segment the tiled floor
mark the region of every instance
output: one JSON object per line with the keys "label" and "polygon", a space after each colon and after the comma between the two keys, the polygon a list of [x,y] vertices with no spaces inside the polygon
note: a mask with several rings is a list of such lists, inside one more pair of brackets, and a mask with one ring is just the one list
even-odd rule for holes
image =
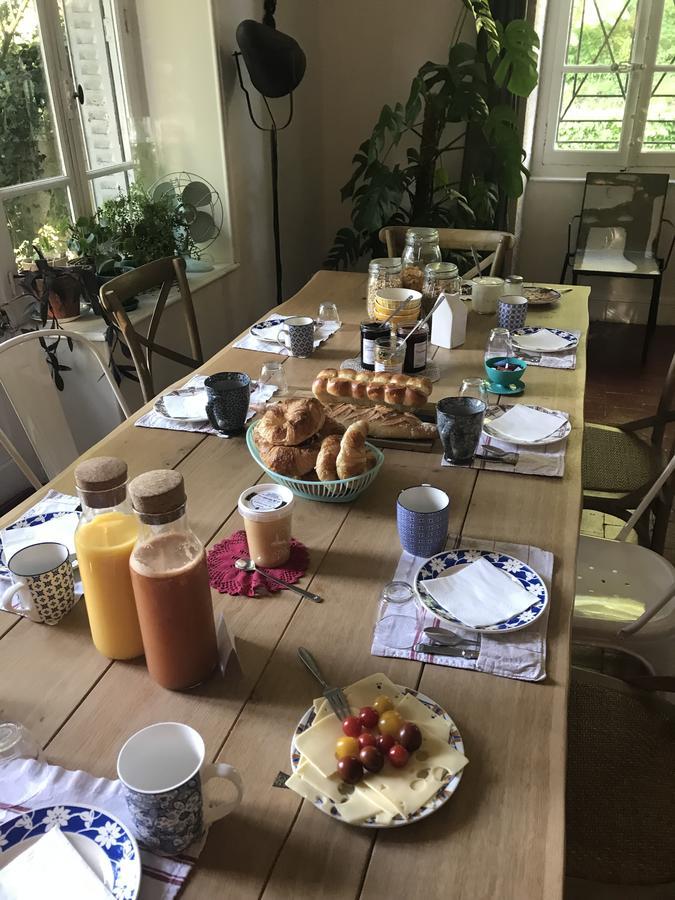
{"label": "tiled floor", "polygon": [[[591,324],[588,347],[585,410],[585,420],[605,424],[618,424],[652,415],[655,411],[663,386],[666,373],[675,349],[675,327],[657,327],[645,367],[640,364],[643,327],[600,322]],[[675,563],[675,511],[672,511],[665,555]],[[668,439],[675,440],[675,425],[670,425]]]}

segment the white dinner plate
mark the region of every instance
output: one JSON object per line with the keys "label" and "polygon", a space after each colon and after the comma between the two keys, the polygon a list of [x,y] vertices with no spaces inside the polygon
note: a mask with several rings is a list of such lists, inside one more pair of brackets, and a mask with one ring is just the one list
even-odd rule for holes
{"label": "white dinner plate", "polygon": [[194,418],[190,417],[170,415],[166,408],[164,401],[165,396],[169,396],[192,397],[203,393],[205,400],[204,404],[206,408],[206,393],[204,387],[195,387],[182,388],[172,391],[158,397],[154,404],[155,411],[170,420],[188,424],[195,423],[203,423],[209,420],[206,411],[200,416]]}
{"label": "white dinner plate", "polygon": [[[571,433],[572,427],[568,417],[554,432],[542,439],[517,441],[505,436],[491,424],[497,420],[513,407],[509,403],[503,406],[491,406],[486,414],[483,426],[484,433],[493,438],[517,446],[544,446],[555,443],[564,439]],[[542,412],[555,413],[560,411],[553,410],[538,406],[531,405],[531,408]]]}
{"label": "white dinner plate", "polygon": [[[406,817],[402,815],[394,817],[388,825],[377,824],[373,818],[357,823],[357,827],[376,828],[394,828],[408,825],[427,817],[435,812],[447,802],[459,785],[464,771],[462,768],[456,775],[449,777],[446,783],[423,805],[413,813]],[[449,729],[448,743],[451,747],[464,755],[464,743],[458,728],[448,713],[425,694],[408,687],[398,686],[403,694],[409,694],[418,699],[434,713],[447,721]],[[294,773],[298,768],[301,757],[295,743],[296,737],[305,731],[313,722],[317,712],[311,705],[296,726],[291,743],[291,768]],[[322,812],[340,821],[344,821],[337,806],[328,797],[316,797],[312,804]]]}
{"label": "white dinner plate", "polygon": [[278,344],[278,335],[279,329],[285,322],[285,317],[273,317],[253,325],[249,330],[250,334],[257,339],[269,343]]}
{"label": "white dinner plate", "polygon": [[526,326],[522,328],[514,330],[511,334],[513,345],[520,348],[519,336],[524,335],[530,335],[543,330],[549,331],[566,341],[566,345],[558,350],[553,350],[542,347],[529,345],[521,348],[529,352],[539,352],[547,354],[560,353],[573,349],[578,345],[579,337],[575,334],[565,330],[554,328],[545,328],[541,326]]}

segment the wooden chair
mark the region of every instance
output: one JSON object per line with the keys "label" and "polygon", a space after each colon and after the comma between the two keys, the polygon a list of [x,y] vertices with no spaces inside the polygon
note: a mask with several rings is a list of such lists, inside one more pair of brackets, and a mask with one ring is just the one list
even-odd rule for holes
{"label": "wooden chair", "polygon": [[[655,415],[616,426],[585,423],[582,463],[582,479],[584,494],[584,508],[609,513],[625,520],[648,492],[667,462],[672,457],[675,445],[668,446],[665,427],[675,421],[675,357],[674,353]],[[648,516],[643,517],[637,528],[641,542],[658,553],[663,553],[674,489],[671,479],[656,496],[651,508],[654,518],[653,527],[650,536]],[[637,433],[648,429],[652,431],[648,440],[641,439]]]}
{"label": "wooden chair", "polygon": [[[464,274],[463,278],[471,278],[479,274],[503,277],[506,263],[515,242],[514,235],[507,232],[484,230],[438,228],[440,249],[469,252],[472,248],[479,252],[488,254],[480,263],[480,272],[474,267]],[[379,239],[386,244],[388,257],[401,257],[404,248],[406,234],[410,226],[406,225],[391,225],[380,229]]]}
{"label": "wooden chair", "polygon": [[[112,279],[100,288],[100,302],[121,334],[128,347],[138,375],[145,403],[156,395],[152,374],[152,357],[154,353],[191,368],[195,368],[204,363],[196,319],[190,291],[185,272],[185,260],[181,257],[167,257],[149,263]],[[179,290],[192,356],[187,356],[157,343],[155,338],[169,294],[175,281]],[[146,337],[137,331],[132,324],[122,304],[142,292],[159,289]]]}
{"label": "wooden chair", "polygon": [[[24,433],[48,480],[57,475],[87,449],[106,435],[131,413],[95,343],[77,333],[60,330],[39,329],[10,339],[0,344],[0,382]],[[58,362],[64,365],[76,366],[77,371],[64,373],[64,391],[58,391],[54,383],[40,340],[46,341],[48,345],[58,343]],[[42,481],[4,431],[0,428],[0,443],[33,487],[40,487]],[[73,343],[75,356],[68,357],[68,341]],[[74,402],[71,390],[80,392]]]}

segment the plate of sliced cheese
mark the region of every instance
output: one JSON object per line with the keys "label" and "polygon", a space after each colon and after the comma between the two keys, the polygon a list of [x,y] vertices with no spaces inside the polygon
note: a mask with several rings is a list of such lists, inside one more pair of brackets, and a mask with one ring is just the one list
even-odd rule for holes
{"label": "plate of sliced cheese", "polygon": [[[459,785],[467,761],[461,734],[449,714],[423,693],[394,684],[386,675],[379,673],[365,677],[342,690],[353,715],[341,723],[323,697],[318,698],[302,717],[295,730],[291,744],[291,775],[285,784],[328,816],[352,825],[373,828],[390,828],[404,826],[423,819],[444,805]],[[358,756],[348,755],[350,739],[359,745]]]}

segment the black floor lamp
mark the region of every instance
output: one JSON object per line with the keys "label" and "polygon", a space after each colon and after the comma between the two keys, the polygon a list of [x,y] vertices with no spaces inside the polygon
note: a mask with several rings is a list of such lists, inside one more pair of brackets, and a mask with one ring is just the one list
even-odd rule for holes
{"label": "black floor lamp", "polygon": [[[282,302],[282,266],[279,221],[278,168],[278,132],[288,127],[293,117],[293,92],[302,80],[306,66],[306,57],[299,45],[292,37],[276,30],[274,15],[276,8],[276,0],[265,0],[263,21],[245,20],[240,23],[236,32],[236,40],[240,49],[234,53],[240,86],[245,95],[250,118],[256,128],[270,133],[274,247],[275,251],[277,305]],[[239,56],[243,57],[252,85],[262,96],[272,127],[267,127],[258,123],[253,112],[249,93],[244,84]],[[267,99],[284,97],[289,95],[289,112],[285,124],[278,126]]]}

